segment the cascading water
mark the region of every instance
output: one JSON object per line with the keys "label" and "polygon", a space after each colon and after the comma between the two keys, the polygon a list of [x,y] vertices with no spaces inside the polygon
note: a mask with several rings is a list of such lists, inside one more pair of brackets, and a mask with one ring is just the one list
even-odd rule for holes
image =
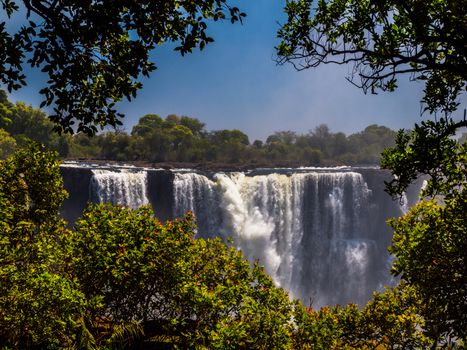
{"label": "cascading water", "polygon": [[202,175],[191,173],[176,173],[174,183],[174,214],[179,215],[191,209],[198,219],[199,228],[198,234],[203,237],[213,236],[230,237],[251,261],[258,259],[275,281],[292,295],[306,301],[312,299],[315,306],[320,305],[351,302],[364,303],[381,282],[379,261],[378,256],[382,254],[387,256],[386,245],[379,244],[377,234],[367,231],[367,221],[369,214],[368,196],[370,192],[361,174],[353,172],[337,172],[315,173],[276,174],[248,176],[242,173],[215,174],[212,181]]}
{"label": "cascading water", "polygon": [[406,208],[405,202],[398,206],[382,193],[382,183],[386,175],[375,169],[364,169],[357,172],[346,169],[324,170],[302,169],[255,171],[256,175],[241,173],[218,173],[209,177],[196,172],[134,169],[111,167],[101,168],[94,166],[89,169],[89,199],[95,202],[109,202],[135,208],[150,203],[166,213],[166,218],[183,216],[189,210],[194,211],[198,225],[198,237],[211,237],[232,238],[234,243],[250,261],[259,260],[277,284],[289,292],[291,297],[300,298],[305,304],[312,303],[314,307],[352,302],[364,305],[374,291],[394,282],[389,275],[389,264],[392,260],[387,251],[391,236],[390,231],[385,224],[387,217],[400,215]]}
{"label": "cascading water", "polygon": [[125,169],[117,170],[109,170],[93,169],[90,187],[90,197],[93,202],[120,204],[135,209],[141,206],[149,203],[147,196],[147,172],[143,171],[133,171]]}
{"label": "cascading water", "polygon": [[218,204],[219,201],[216,189],[216,184],[211,181],[205,176],[194,173],[183,173],[185,174],[176,173],[173,181],[174,193],[174,205],[173,212],[175,217],[180,217],[186,214],[189,210],[193,211],[196,215],[200,231],[215,237],[216,233],[220,226],[218,211],[219,211]]}
{"label": "cascading water", "polygon": [[302,236],[301,223],[302,219],[301,212],[304,174],[296,174],[291,177],[285,175],[273,174],[250,177],[243,174],[234,174],[230,176],[223,174],[219,174],[214,177],[219,189],[219,207],[222,226],[217,230],[224,237],[230,236],[250,261],[260,260],[279,286],[288,287],[291,283],[295,256]]}

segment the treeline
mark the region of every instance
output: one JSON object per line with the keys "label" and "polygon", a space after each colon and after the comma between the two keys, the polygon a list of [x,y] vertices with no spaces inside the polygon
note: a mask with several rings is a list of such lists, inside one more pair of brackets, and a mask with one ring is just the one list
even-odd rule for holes
{"label": "treeline", "polygon": [[14,104],[8,101],[5,93],[0,91],[0,156],[4,157],[17,148],[24,146],[29,139],[41,142],[50,150],[57,151],[62,158],[75,159],[95,159],[121,161],[204,163],[249,164],[258,166],[303,165],[317,166],[328,165],[368,165],[379,164],[380,155],[383,149],[394,145],[395,132],[383,126],[371,125],[361,132],[347,136],[342,132],[334,133],[324,124],[304,134],[300,134],[292,131],[279,131],[269,136],[265,142],[258,140],[251,142],[246,134],[239,130],[225,130],[207,131],[204,123],[197,119],[185,116],[169,115],[164,119],[155,114],[149,114],[142,117],[129,133],[120,130],[104,132],[92,138],[82,134],[59,136],[52,132],[53,125],[48,119],[45,113],[21,102]]}

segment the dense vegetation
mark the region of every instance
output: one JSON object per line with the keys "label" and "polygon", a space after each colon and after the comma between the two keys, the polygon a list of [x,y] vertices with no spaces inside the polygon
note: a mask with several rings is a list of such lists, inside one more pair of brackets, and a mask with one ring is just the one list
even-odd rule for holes
{"label": "dense vegetation", "polygon": [[75,159],[95,159],[121,161],[209,163],[261,166],[292,165],[296,166],[317,165],[378,165],[382,150],[394,145],[395,132],[383,126],[371,125],[361,132],[347,136],[342,133],[332,133],[326,125],[321,125],[306,134],[300,134],[290,131],[277,132],[267,138],[266,142],[256,140],[251,143],[247,135],[239,130],[227,130],[207,131],[204,124],[197,119],[183,116],[170,115],[163,119],[155,114],[144,115],[133,128],[130,135],[122,131],[105,132],[91,138],[81,133],[72,136],[68,135],[59,136],[52,132],[53,123],[49,121],[46,114],[21,102],[13,104],[8,101],[5,93],[0,90],[0,156],[5,156],[18,147],[24,146],[29,139],[43,143],[50,150],[57,151],[62,158]]}
{"label": "dense vegetation", "polygon": [[461,143],[452,139],[458,128],[454,122],[443,118],[435,122],[430,121],[424,122],[410,133],[401,131],[398,135],[396,147],[386,150],[382,159],[382,166],[391,170],[398,177],[386,185],[388,192],[396,196],[401,194],[413,180],[422,174],[428,178],[427,185],[420,195],[426,198],[412,208],[405,216],[390,223],[394,230],[393,244],[390,250],[397,258],[393,267],[393,271],[418,290],[425,308],[423,312],[431,329],[431,336],[436,339],[457,338],[466,339],[467,335],[467,258],[467,217],[465,211],[467,207],[467,143]]}
{"label": "dense vegetation", "polygon": [[422,314],[419,292],[411,286],[403,283],[397,288],[374,294],[374,299],[361,309],[353,305],[316,310],[302,306],[299,301],[291,301],[283,290],[277,288],[258,263],[252,266],[243,258],[242,253],[218,240],[195,239],[193,221],[190,212],[185,218],[161,224],[147,206],[136,210],[104,204],[90,204],[72,230],[67,228],[65,222],[59,218],[59,207],[66,196],[59,171],[59,163],[51,153],[43,152],[40,146],[31,146],[0,162],[0,348],[98,349],[145,348],[242,349],[402,349],[425,348],[434,342]]}

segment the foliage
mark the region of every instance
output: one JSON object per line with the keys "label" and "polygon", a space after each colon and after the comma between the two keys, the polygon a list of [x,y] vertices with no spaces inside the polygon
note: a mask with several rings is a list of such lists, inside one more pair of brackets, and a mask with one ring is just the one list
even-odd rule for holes
{"label": "foliage", "polygon": [[411,0],[401,1],[397,0],[383,1],[367,0],[357,1],[345,0],[319,1],[305,0],[288,0],[285,9],[288,19],[278,32],[278,36],[282,40],[277,49],[279,63],[290,62],[299,70],[330,63],[339,64],[353,64],[353,70],[348,80],[367,91],[374,93],[378,90],[393,91],[397,86],[397,77],[402,74],[410,74],[412,79],[425,81],[425,85],[423,101],[430,112],[441,110],[449,114],[458,107],[457,96],[466,89],[467,72],[466,68],[467,58],[464,45],[467,40],[465,26],[467,19],[464,0],[433,0],[425,1]]}
{"label": "foliage", "polygon": [[394,180],[388,183],[388,192],[394,196],[401,195],[418,176],[428,176],[429,180],[422,196],[430,196],[441,195],[450,198],[457,195],[463,190],[461,186],[467,180],[465,167],[467,158],[465,145],[460,145],[453,137],[456,131],[465,122],[454,123],[451,118],[442,118],[437,121],[425,121],[415,127],[412,132],[401,130],[397,135],[395,147],[386,150],[383,154],[381,166],[390,170],[397,176]]}
{"label": "foliage", "polygon": [[14,138],[16,144],[20,147],[24,147],[32,140],[33,140],[45,145],[47,149],[59,152],[60,156],[65,157],[69,154],[70,138],[66,136],[59,136],[52,132],[53,124],[44,112],[39,109],[33,107],[22,102],[18,102],[14,104],[8,101],[7,97],[4,91],[0,89],[0,93],[3,97],[0,100],[0,126]]}
{"label": "foliage", "polygon": [[337,306],[332,308],[326,307],[319,310],[304,307],[300,303],[296,303],[294,310],[294,320],[297,328],[293,336],[293,348],[306,350],[311,349],[323,350],[344,349],[352,349],[351,347],[347,347],[342,340],[344,333],[344,328],[340,318],[345,314],[354,319],[359,318],[359,312],[355,305],[350,305],[345,308]]}
{"label": "foliage", "polygon": [[0,128],[0,159],[4,159],[8,156],[13,153],[17,146],[16,140],[7,132],[4,130]]}
{"label": "foliage", "polygon": [[467,259],[466,247],[467,223],[465,218],[467,173],[465,167],[467,159],[467,145],[458,143],[453,137],[456,131],[464,122],[455,123],[449,118],[442,118],[436,122],[428,121],[416,126],[411,133],[401,131],[398,135],[396,147],[387,150],[383,155],[382,166],[391,170],[396,178],[387,184],[387,191],[395,196],[402,194],[411,182],[422,175],[426,177],[426,185],[421,195],[426,199],[414,207],[403,217],[398,220],[393,220],[391,224],[395,231],[391,252],[397,257],[393,270],[395,274],[400,274],[403,280],[416,287],[427,309],[422,313],[426,318],[430,335],[439,341],[449,341],[451,337],[466,338],[467,321],[465,311],[467,304],[467,277],[465,266]]}
{"label": "foliage", "polygon": [[98,134],[91,138],[82,133],[59,136],[52,132],[53,124],[41,110],[33,108],[21,102],[14,104],[8,101],[7,95],[1,90],[2,97],[0,101],[0,126],[14,138],[14,142],[5,134],[3,148],[5,156],[13,150],[14,143],[20,147],[25,146],[31,139],[43,143],[47,149],[57,151],[62,158],[81,159],[97,159],[121,161],[172,162],[210,162],[241,165],[248,164],[259,166],[356,165],[375,164],[379,162],[380,152],[385,148],[393,145],[394,131],[382,126],[370,125],[361,132],[347,136],[342,133],[334,133],[324,124],[302,135],[292,131],[279,131],[269,136],[265,143],[256,139],[251,145],[247,135],[239,130],[221,130],[207,131],[205,125],[198,119],[186,116],[169,115],[163,118],[155,114],[149,114],[142,117],[129,134],[119,129]]}
{"label": "foliage", "polygon": [[26,150],[17,151],[15,155],[0,163],[0,347],[23,348],[40,345],[69,344],[73,342],[73,330],[83,304],[83,296],[76,288],[72,280],[67,277],[63,269],[64,252],[62,242],[67,233],[64,223],[58,216],[60,206],[66,195],[58,169],[59,164],[53,155],[43,152],[41,147],[35,145]]}
{"label": "foliage", "polygon": [[175,50],[184,55],[198,47],[202,49],[213,40],[207,33],[207,22],[228,19],[233,23],[242,20],[245,14],[225,0],[127,1],[123,3],[112,1],[81,1],[52,2],[41,0],[1,0],[2,10],[11,23],[16,15],[24,16],[27,21],[16,31],[4,21],[0,23],[0,80],[11,92],[26,84],[23,71],[25,64],[38,68],[48,76],[47,85],[39,92],[45,97],[41,105],[53,106],[53,114],[49,117],[55,124],[55,129],[60,132],[81,131],[88,134],[94,134],[99,126],[120,125],[121,114],[115,110],[115,103],[125,97],[130,100],[143,85],[138,80],[141,75],[146,76],[156,68],[150,57],[150,51],[166,42],[178,42]]}
{"label": "foliage", "polygon": [[394,288],[387,288],[385,292],[380,293],[376,292],[373,297],[361,312],[361,318],[358,323],[358,330],[354,333],[348,333],[347,336],[357,344],[357,348],[366,348],[371,349],[377,347],[385,349],[420,349],[427,348],[433,341],[431,338],[426,336],[423,332],[426,328],[425,319],[420,315],[420,311],[424,306],[418,293],[417,289],[409,284],[403,282]]}
{"label": "foliage", "polygon": [[467,317],[465,311],[467,307],[467,274],[465,268],[467,261],[467,225],[465,213],[467,206],[467,200],[464,193],[454,198],[446,200],[444,204],[440,205],[434,200],[420,202],[403,217],[398,220],[391,221],[394,232],[393,244],[390,250],[397,258],[393,267],[394,273],[399,274],[410,284],[415,286],[421,295],[424,305],[422,313],[427,321],[429,335],[440,341],[452,338],[467,339]]}
{"label": "foliage", "polygon": [[350,350],[365,349],[417,349],[426,348],[432,340],[423,335],[424,320],[418,313],[419,299],[414,289],[406,285],[402,284],[396,288],[389,289],[382,293],[375,293],[373,299],[362,309],[358,309],[356,305],[350,304],[345,307],[338,306],[332,307],[325,307],[319,310],[304,307],[297,302],[294,311],[294,318],[297,329],[293,336],[293,349],[317,349],[321,350],[346,349]]}

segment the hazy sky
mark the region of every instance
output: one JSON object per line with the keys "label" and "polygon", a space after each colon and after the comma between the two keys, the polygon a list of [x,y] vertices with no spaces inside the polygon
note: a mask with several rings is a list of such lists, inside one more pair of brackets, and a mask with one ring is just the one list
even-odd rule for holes
{"label": "hazy sky", "polygon": [[[215,42],[207,46],[204,51],[182,57],[172,49],[176,45],[166,45],[154,50],[152,57],[158,68],[148,79],[143,80],[144,86],[135,100],[120,104],[120,111],[126,114],[124,125],[128,132],[141,116],[152,112],[163,117],[171,113],[196,117],[205,123],[208,130],[237,128],[247,133],[252,141],[257,138],[264,139],[275,131],[290,130],[304,133],[325,122],[333,132],[343,131],[347,134],[360,131],[369,124],[381,124],[395,129],[412,127],[415,122],[420,121],[420,101],[423,85],[416,82],[409,82],[407,77],[400,78],[397,92],[364,95],[362,91],[344,80],[351,67],[330,65],[304,71],[296,72],[291,65],[277,66],[274,60],[274,48],[278,43],[276,34],[279,24],[285,21],[282,9],[284,0],[238,0],[237,4],[248,16],[242,25],[232,25],[228,22],[216,23],[210,27],[210,34],[215,38]],[[43,83],[43,78],[37,72],[28,74],[29,86],[12,94],[12,100],[23,100],[38,106],[42,98],[37,93]]]}

